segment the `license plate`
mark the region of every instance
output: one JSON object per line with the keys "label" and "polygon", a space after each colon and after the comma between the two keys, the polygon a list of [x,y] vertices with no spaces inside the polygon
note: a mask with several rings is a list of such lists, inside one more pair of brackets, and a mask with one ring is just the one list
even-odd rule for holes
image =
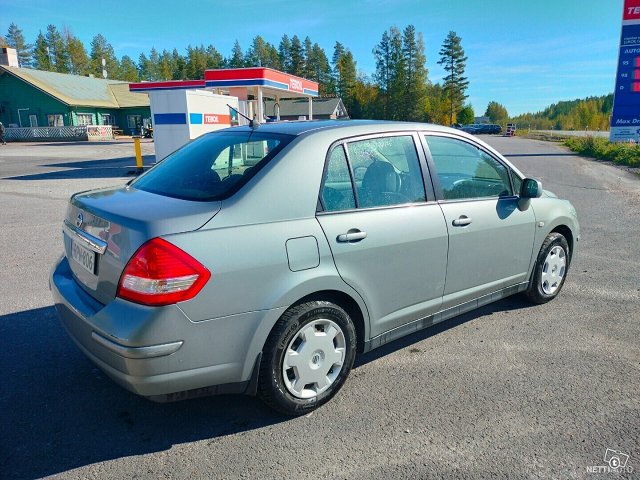
{"label": "license plate", "polygon": [[95,274],[96,253],[80,244],[72,239],[71,251],[73,260],[75,260],[79,265],[92,274]]}

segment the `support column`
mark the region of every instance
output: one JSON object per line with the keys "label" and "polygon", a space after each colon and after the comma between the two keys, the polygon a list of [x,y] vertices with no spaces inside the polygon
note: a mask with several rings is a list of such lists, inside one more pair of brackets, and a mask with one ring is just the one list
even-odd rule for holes
{"label": "support column", "polygon": [[312,102],[312,97],[308,97],[308,119],[311,120],[313,119]]}
{"label": "support column", "polygon": [[264,121],[264,112],[263,95],[262,88],[258,86],[257,91],[257,108],[258,122],[261,123]]}

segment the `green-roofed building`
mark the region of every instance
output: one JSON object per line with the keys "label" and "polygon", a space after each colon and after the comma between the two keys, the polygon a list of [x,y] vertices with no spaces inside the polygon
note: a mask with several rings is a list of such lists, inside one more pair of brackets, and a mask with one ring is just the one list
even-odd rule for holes
{"label": "green-roofed building", "polygon": [[0,65],[0,120],[7,127],[108,125],[116,127],[130,134],[137,126],[150,121],[151,114],[148,94],[130,92],[127,82],[74,75]]}

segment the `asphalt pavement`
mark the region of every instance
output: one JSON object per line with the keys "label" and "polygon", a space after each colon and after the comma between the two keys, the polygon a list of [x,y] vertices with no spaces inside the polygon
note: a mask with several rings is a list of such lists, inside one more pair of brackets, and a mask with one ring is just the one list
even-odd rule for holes
{"label": "asphalt pavement", "polygon": [[[329,404],[310,415],[293,419],[274,413],[255,398],[239,396],[210,397],[170,404],[155,404],[119,388],[90,363],[66,335],[56,318],[48,287],[48,273],[62,250],[61,224],[69,195],[75,191],[127,182],[135,166],[132,143],[12,144],[0,147],[0,381],[0,479],[54,477],[62,479],[323,478],[375,479],[416,478],[640,478],[640,461],[640,177],[610,165],[575,156],[565,148],[549,142],[482,135],[527,175],[541,179],[544,187],[574,202],[583,230],[562,294],[550,303],[535,307],[514,296],[362,355],[343,389]],[[629,454],[630,474],[591,474],[589,468],[603,466],[607,448]],[[142,145],[146,164],[153,162],[153,143]]]}

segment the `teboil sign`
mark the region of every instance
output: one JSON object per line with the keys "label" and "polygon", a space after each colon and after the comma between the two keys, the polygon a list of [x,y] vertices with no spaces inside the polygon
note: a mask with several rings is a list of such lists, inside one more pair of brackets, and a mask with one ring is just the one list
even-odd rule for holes
{"label": "teboil sign", "polygon": [[640,0],[625,0],[623,8],[621,37],[620,44],[618,64],[614,94],[614,101],[610,127],[610,141],[633,141],[640,142]]}

